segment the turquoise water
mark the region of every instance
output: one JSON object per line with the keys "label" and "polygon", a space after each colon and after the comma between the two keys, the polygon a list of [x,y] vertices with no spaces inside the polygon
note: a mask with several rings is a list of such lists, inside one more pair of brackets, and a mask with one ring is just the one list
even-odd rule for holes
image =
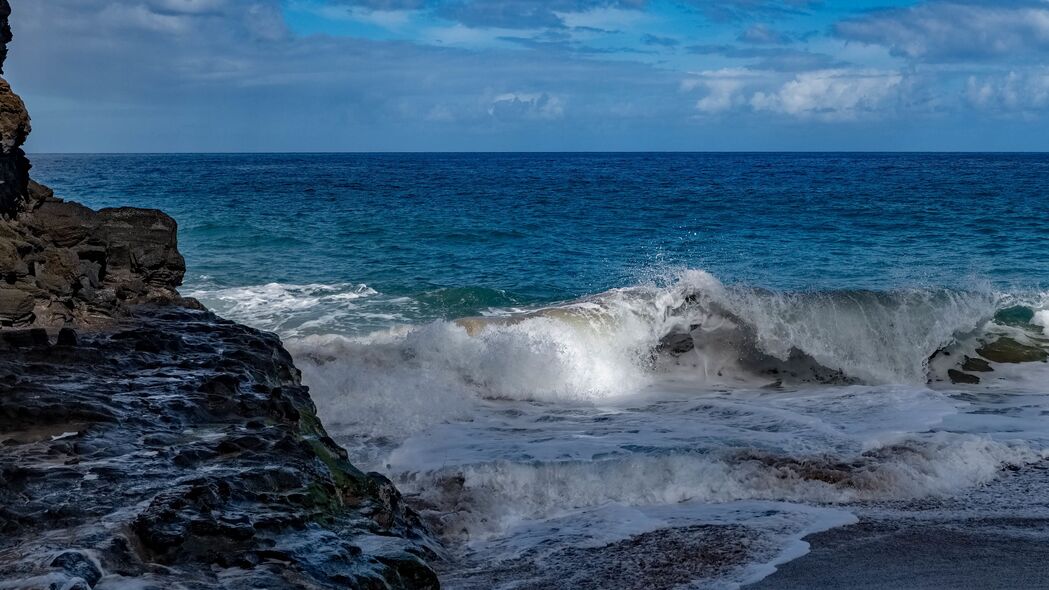
{"label": "turquoise water", "polygon": [[[35,175],[62,195],[98,207],[126,204],[161,208],[180,220],[182,248],[189,263],[189,285],[231,287],[271,283],[312,284],[363,283],[385,294],[412,296],[431,292],[426,304],[452,306],[446,314],[475,312],[487,305],[557,301],[655,279],[675,268],[701,268],[728,282],[744,282],[776,289],[885,289],[904,286],[968,287],[983,280],[999,287],[1045,289],[1049,284],[1049,155],[631,154],[535,154],[449,155],[35,155]],[[467,290],[442,296],[441,289]]]}
{"label": "turquoise water", "polygon": [[[599,547],[641,534],[700,524],[734,524],[753,533],[746,565],[696,587],[735,588],[806,552],[799,538],[882,508],[899,515],[899,501],[956,496],[1049,458],[1049,362],[1049,258],[1049,156],[982,154],[528,154],[414,155],[35,155],[34,175],[61,195],[97,207],[128,205],[161,208],[177,218],[189,270],[184,290],[227,317],[279,333],[296,359],[327,427],[359,466],[388,473],[445,543],[447,588],[510,588],[522,580],[497,572],[504,559],[556,565],[568,547]],[[1031,362],[1013,363],[986,349],[1005,338]],[[516,571],[538,587],[559,588],[537,568]],[[982,355],[990,357],[987,372],[965,367]],[[587,563],[559,564],[585,576]],[[962,368],[980,383],[955,382]],[[946,502],[942,519],[960,518]]]}

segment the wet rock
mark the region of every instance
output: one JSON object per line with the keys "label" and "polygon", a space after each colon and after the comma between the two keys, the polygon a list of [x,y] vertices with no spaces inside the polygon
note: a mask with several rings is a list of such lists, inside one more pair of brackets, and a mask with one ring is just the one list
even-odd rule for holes
{"label": "wet rock", "polygon": [[975,351],[983,358],[998,363],[1012,363],[1043,362],[1049,359],[1049,352],[1039,347],[1021,343],[1012,338],[1003,337],[994,342],[986,344]]}
{"label": "wet rock", "polygon": [[991,372],[994,370],[987,361],[983,359],[966,356],[962,366],[962,370],[973,372]]}
{"label": "wet rock", "polygon": [[679,333],[670,334],[662,338],[657,348],[657,352],[675,355],[680,355],[692,351],[695,347],[695,343],[690,333]]}
{"label": "wet rock", "polygon": [[[204,313],[172,308],[142,309],[120,333],[99,332],[60,332],[60,346],[48,347],[46,330],[0,331],[0,337],[27,342],[0,355],[0,375],[10,375],[0,399],[0,432],[6,433],[0,469],[0,549],[27,558],[0,562],[0,586],[30,579],[83,579],[87,588],[97,572],[118,573],[145,587],[230,588],[235,590],[290,587],[330,588],[367,587],[396,589],[438,588],[437,578],[426,561],[435,557],[427,531],[388,478],[358,471],[322,428],[309,394],[278,338]],[[42,564],[30,556],[49,553],[67,557]]]}
{"label": "wet rock", "polygon": [[79,551],[66,551],[57,556],[51,563],[52,567],[59,568],[71,575],[81,579],[85,581],[90,588],[94,586],[102,579],[102,573],[96,564],[86,555]]}
{"label": "wet rock", "polygon": [[953,384],[980,384],[980,378],[976,376],[954,369],[948,369],[948,376]]}

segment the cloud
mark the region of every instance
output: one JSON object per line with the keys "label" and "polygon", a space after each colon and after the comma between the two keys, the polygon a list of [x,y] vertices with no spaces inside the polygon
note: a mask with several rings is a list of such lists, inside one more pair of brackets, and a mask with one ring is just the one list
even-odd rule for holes
{"label": "cloud", "polygon": [[882,115],[895,99],[901,87],[903,76],[895,72],[828,70],[824,71],[801,73],[772,93],[756,92],[749,101],[754,110],[782,113],[801,118],[816,118],[826,120],[849,120],[872,115]]}
{"label": "cloud", "polygon": [[964,1],[932,1],[912,7],[874,11],[858,18],[844,20],[834,25],[834,33],[842,39],[886,47],[892,55],[920,61],[941,62],[969,60],[1043,58],[1049,51],[1049,3],[1041,0],[1003,0],[986,2]]}
{"label": "cloud", "polygon": [[1026,72],[1011,71],[1004,74],[973,76],[969,77],[966,84],[965,96],[970,105],[978,109],[1006,115],[1019,114],[1031,114],[1049,109],[1049,68],[1042,67]]}

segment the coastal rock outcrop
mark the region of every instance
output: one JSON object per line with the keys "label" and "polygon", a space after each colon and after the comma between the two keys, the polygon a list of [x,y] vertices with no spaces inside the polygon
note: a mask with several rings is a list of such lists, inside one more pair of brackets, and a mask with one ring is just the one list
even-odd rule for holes
{"label": "coastal rock outcrop", "polygon": [[306,388],[277,337],[199,311],[168,307],[138,310],[119,330],[65,336],[53,344],[43,329],[0,331],[0,556],[0,588],[109,588],[113,587],[166,588],[438,588],[437,579],[425,561],[436,557],[424,528],[385,476],[358,471],[322,428]]}
{"label": "coastal rock outcrop", "polygon": [[[0,589],[177,588],[300,588],[435,589],[440,585],[428,564],[438,547],[386,477],[357,470],[326,433],[291,358],[276,336],[223,320],[178,293],[186,267],[177,245],[177,222],[159,210],[127,208],[95,210],[55,197],[51,190],[29,179],[30,164],[22,149],[31,126],[24,103],[0,77]],[[0,74],[10,35],[8,0],[0,0]]]}

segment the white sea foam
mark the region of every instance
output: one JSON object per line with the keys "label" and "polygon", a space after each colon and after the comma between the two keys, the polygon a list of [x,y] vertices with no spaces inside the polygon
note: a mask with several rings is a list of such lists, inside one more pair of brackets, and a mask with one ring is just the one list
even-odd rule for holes
{"label": "white sea foam", "polygon": [[746,452],[646,455],[591,461],[520,462],[498,461],[401,475],[398,482],[404,491],[418,495],[427,506],[433,506],[448,534],[477,538],[500,533],[524,521],[553,517],[577,509],[615,503],[630,505],[669,505],[685,502],[725,502],[741,500],[781,500],[811,503],[846,503],[864,500],[895,500],[947,494],[993,480],[1003,466],[1028,464],[1044,456],[1024,445],[997,442],[978,436],[941,434],[908,439],[852,457],[792,456]]}
{"label": "white sea foam", "polygon": [[1034,315],[1032,323],[1043,328],[1045,335],[1049,337],[1049,310],[1039,310]]}
{"label": "white sea foam", "polygon": [[289,336],[316,330],[327,331],[345,324],[355,316],[358,309],[358,301],[380,294],[364,284],[295,284],[269,283],[262,285],[208,288],[203,286],[189,291],[188,295],[198,299],[222,316],[263,329],[277,332]]}

